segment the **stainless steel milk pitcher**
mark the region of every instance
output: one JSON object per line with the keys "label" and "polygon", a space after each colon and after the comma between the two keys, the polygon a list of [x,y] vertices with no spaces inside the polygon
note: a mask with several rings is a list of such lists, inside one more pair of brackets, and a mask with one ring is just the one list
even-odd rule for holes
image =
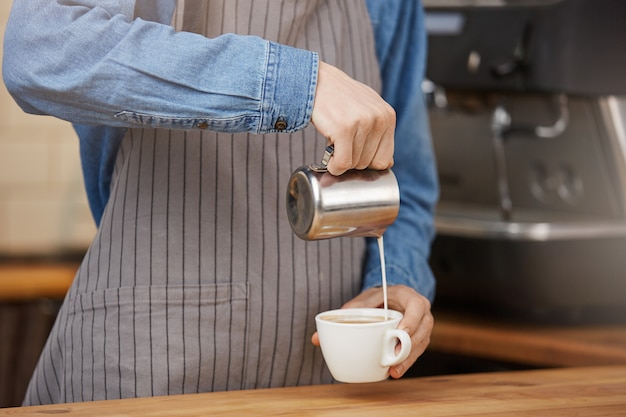
{"label": "stainless steel milk pitcher", "polygon": [[346,236],[380,237],[389,225],[393,223],[398,215],[400,198],[398,184],[395,176],[390,169],[381,171],[369,169],[361,170],[350,170],[339,176],[334,176],[328,172],[326,166],[332,155],[334,149],[331,144],[326,149],[321,163],[302,166],[293,172],[288,184],[287,197],[287,212],[289,221],[295,234],[303,240],[315,240]]}

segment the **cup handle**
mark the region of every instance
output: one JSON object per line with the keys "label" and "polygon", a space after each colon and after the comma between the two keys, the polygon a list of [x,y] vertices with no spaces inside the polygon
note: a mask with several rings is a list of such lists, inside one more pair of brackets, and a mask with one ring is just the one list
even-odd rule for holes
{"label": "cup handle", "polygon": [[[395,365],[405,360],[411,351],[411,340],[410,336],[406,331],[398,329],[390,329],[385,333],[384,342],[383,356],[381,360],[381,364],[383,367],[387,367]],[[400,350],[396,355],[396,347],[398,340],[400,343]]]}

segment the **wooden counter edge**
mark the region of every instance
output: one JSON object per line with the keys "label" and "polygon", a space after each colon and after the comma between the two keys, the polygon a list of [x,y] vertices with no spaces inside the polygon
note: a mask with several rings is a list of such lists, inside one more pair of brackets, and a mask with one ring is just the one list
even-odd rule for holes
{"label": "wooden counter edge", "polygon": [[[435,316],[435,324],[428,349],[453,354],[491,359],[541,367],[582,366],[597,366],[619,364],[626,364],[626,325],[617,326],[557,326],[497,322],[489,323],[485,320],[474,321],[459,319],[453,315],[442,314]],[[601,333],[609,342],[598,337]],[[583,337],[587,332],[590,337]]]}
{"label": "wooden counter edge", "polygon": [[[582,367],[421,377],[367,384],[339,384],[233,391],[76,403],[0,409],[0,416],[65,414],[73,416],[142,416],[255,415],[303,415],[319,415],[352,416],[361,412],[370,415],[406,416],[408,412],[420,411],[421,416],[449,415],[468,416],[482,415],[495,416],[513,412],[517,415],[542,415],[565,416],[575,410],[594,411],[593,416],[605,416],[605,412],[626,410],[626,366]],[[531,414],[538,410],[542,414]]]}
{"label": "wooden counter edge", "polygon": [[41,298],[62,299],[65,295],[73,280],[79,265],[74,263],[64,263],[62,264],[10,264],[4,265],[0,264],[0,301],[24,301],[33,300]]}

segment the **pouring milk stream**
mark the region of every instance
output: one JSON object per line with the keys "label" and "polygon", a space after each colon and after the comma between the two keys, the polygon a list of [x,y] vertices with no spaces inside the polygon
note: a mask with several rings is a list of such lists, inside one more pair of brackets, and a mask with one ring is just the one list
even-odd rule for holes
{"label": "pouring milk stream", "polygon": [[388,310],[386,274],[384,251],[383,234],[387,227],[395,221],[399,210],[400,197],[398,184],[395,176],[390,169],[381,171],[368,169],[362,170],[350,170],[339,176],[334,176],[327,171],[327,165],[334,151],[333,145],[329,145],[325,150],[321,163],[302,166],[294,171],[288,183],[287,196],[287,212],[290,225],[297,236],[305,240],[315,240],[346,236],[353,237],[377,237],[381,264],[385,316]]}

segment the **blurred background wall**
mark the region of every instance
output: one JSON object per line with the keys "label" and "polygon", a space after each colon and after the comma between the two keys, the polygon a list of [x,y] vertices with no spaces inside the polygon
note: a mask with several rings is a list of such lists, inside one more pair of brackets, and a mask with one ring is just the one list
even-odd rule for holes
{"label": "blurred background wall", "polygon": [[[70,124],[50,117],[27,115],[15,104],[3,84],[0,90],[0,257],[4,257],[58,254],[67,251],[84,251],[95,233],[95,226],[90,214],[83,185],[78,152],[78,140]],[[0,4],[0,32],[3,37],[12,2],[3,0]]]}

